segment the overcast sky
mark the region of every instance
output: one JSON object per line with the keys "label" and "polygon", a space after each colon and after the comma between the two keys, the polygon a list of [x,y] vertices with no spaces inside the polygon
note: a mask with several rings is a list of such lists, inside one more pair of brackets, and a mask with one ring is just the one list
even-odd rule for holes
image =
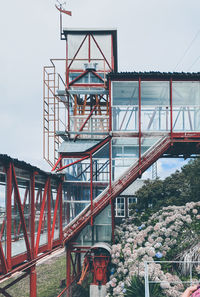
{"label": "overcast sky", "polygon": [[[5,153],[11,156],[48,170],[48,166],[42,158],[42,70],[44,65],[48,65],[50,58],[65,58],[65,43],[59,39],[59,14],[54,5],[55,0],[12,0],[10,1],[2,1],[0,16],[1,40],[0,54],[1,60],[0,82],[1,88],[0,128],[1,146],[0,153]],[[72,10],[73,17],[65,16],[65,26],[81,28],[113,27],[118,29],[118,57],[119,71],[199,71],[200,61],[200,43],[199,22],[200,0],[126,0],[122,1],[116,0],[68,0],[66,9]],[[180,167],[180,162],[176,164]]]}

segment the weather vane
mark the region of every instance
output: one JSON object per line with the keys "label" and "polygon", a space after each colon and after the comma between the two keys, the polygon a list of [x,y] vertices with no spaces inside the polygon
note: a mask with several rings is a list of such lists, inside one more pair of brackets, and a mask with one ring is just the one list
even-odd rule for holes
{"label": "weather vane", "polygon": [[72,12],[70,11],[65,10],[63,6],[67,5],[66,4],[66,2],[61,3],[59,0],[57,0],[58,6],[56,3],[55,6],[60,13],[60,35],[62,40],[62,13],[66,14],[70,16],[72,16]]}

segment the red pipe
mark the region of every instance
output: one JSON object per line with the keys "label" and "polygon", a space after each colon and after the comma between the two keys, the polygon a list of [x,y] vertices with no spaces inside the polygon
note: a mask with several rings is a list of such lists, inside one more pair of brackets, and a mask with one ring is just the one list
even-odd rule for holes
{"label": "red pipe", "polygon": [[84,157],[83,158],[73,162],[62,167],[57,170],[58,173],[60,171],[75,164],[89,158],[91,156],[88,155]]}

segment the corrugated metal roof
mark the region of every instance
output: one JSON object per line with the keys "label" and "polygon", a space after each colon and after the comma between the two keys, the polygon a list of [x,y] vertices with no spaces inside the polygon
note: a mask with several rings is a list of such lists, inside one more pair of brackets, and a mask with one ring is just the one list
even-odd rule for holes
{"label": "corrugated metal roof", "polygon": [[49,175],[57,177],[56,175],[42,170],[39,168],[23,161],[11,157],[6,154],[0,154],[0,162],[1,162],[5,165],[11,162],[17,167],[23,169],[27,170],[31,172],[37,172],[43,175]]}
{"label": "corrugated metal roof", "polygon": [[108,79],[112,80],[117,79],[125,79],[123,80],[130,79],[140,79],[138,78],[145,79],[156,79],[167,80],[171,79],[176,80],[200,80],[200,72],[195,73],[185,72],[112,72],[107,75]]}

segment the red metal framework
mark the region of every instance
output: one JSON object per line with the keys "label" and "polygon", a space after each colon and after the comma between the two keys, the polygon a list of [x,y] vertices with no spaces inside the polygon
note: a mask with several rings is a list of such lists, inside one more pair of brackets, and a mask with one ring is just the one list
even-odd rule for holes
{"label": "red metal framework", "polygon": [[[41,171],[37,168],[4,155],[0,155],[0,174],[2,182],[1,185],[5,190],[5,197],[2,197],[5,204],[1,206],[5,213],[2,224],[3,228],[0,244],[0,257],[1,261],[0,270],[0,280],[18,271],[24,271],[28,269],[28,274],[30,274],[30,296],[36,296],[36,279],[35,262],[58,248],[62,246],[62,179]],[[3,295],[8,296],[6,289],[10,286],[0,289]],[[56,199],[52,199],[52,194],[56,192]],[[39,194],[41,197],[41,204],[38,198]],[[22,248],[17,250],[17,246]],[[24,242],[26,248],[24,251]],[[55,229],[57,233],[55,237]],[[41,234],[43,237],[41,241]]]}
{"label": "red metal framework", "polygon": [[105,138],[109,131],[109,115],[110,111],[109,104],[109,93],[107,89],[107,73],[113,71],[117,71],[117,36],[116,30],[64,30],[63,34],[66,40],[66,59],[51,59],[52,66],[44,67],[44,87],[43,92],[44,96],[43,119],[43,153],[44,158],[53,168],[59,159],[58,151],[61,142],[67,138],[74,138],[74,142],[78,138]]}

